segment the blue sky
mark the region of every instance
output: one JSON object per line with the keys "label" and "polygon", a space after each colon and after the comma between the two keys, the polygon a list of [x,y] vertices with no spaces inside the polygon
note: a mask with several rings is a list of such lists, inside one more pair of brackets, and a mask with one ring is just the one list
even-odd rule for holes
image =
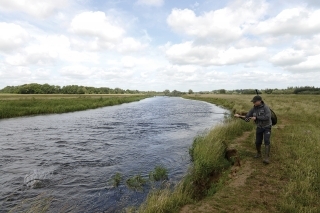
{"label": "blue sky", "polygon": [[320,86],[320,2],[315,0],[271,0],[190,1],[146,0],[113,0],[109,1],[77,0],[1,0],[0,8],[0,88],[10,85],[19,85],[27,83],[46,83],[63,86],[73,84],[100,87],[162,91],[166,89],[186,91],[190,89],[197,91],[209,91],[222,88],[229,89],[258,88],[285,88],[289,86]]}

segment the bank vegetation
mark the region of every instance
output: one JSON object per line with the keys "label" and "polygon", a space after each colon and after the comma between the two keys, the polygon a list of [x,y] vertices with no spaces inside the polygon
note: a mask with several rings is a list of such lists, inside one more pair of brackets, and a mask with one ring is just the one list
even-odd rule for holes
{"label": "bank vegetation", "polygon": [[[320,114],[318,108],[320,104],[320,96],[308,95],[262,95],[265,101],[278,115],[278,124],[272,129],[271,152],[271,165],[264,165],[261,160],[252,159],[255,152],[254,143],[254,125],[231,117],[226,119],[223,123],[214,128],[209,132],[196,138],[190,150],[190,156],[193,163],[185,177],[177,186],[151,192],[146,200],[137,211],[142,212],[276,212],[303,212],[319,212],[320,206],[318,199],[320,195],[320,162],[319,158],[320,150]],[[212,103],[228,108],[234,113],[244,113],[252,107],[250,101],[253,95],[190,95],[185,97]],[[236,184],[232,177],[234,170],[231,162],[225,158],[226,147],[236,147],[241,161],[240,173],[247,173],[241,186]]]}
{"label": "bank vegetation", "polygon": [[110,106],[137,101],[138,101],[151,96],[145,95],[54,95],[56,94],[48,95],[44,95],[28,94],[30,95],[25,94],[21,95],[17,94],[0,94],[0,119],[5,118],[10,118],[14,117],[34,115],[45,114],[50,114],[72,112],[90,109],[93,109],[101,107]]}

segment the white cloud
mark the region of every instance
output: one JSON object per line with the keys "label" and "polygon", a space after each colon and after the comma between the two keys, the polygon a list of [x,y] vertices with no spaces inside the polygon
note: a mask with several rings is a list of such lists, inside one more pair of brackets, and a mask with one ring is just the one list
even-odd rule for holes
{"label": "white cloud", "polygon": [[253,24],[257,23],[260,18],[266,13],[267,6],[265,2],[261,0],[255,1],[252,0],[248,1],[236,1],[228,7],[223,8],[218,10],[207,12],[201,15],[197,16],[194,11],[187,9],[173,9],[167,20],[168,25],[176,32],[200,38],[207,38],[212,41],[227,42],[233,41],[239,39],[243,33],[244,29]]}
{"label": "white cloud", "polygon": [[114,42],[118,40],[122,37],[125,32],[125,30],[121,27],[119,25],[116,20],[113,20],[113,18],[109,17],[103,12],[98,11],[96,12],[84,12],[79,14],[74,17],[71,23],[71,30],[75,33],[81,35],[95,37],[99,39],[103,40],[103,42]]}
{"label": "white cloud", "polygon": [[[110,2],[62,0],[20,0],[0,1],[0,86],[33,82],[57,84],[61,85],[72,84],[152,90],[176,89],[186,91],[191,88],[195,91],[204,90],[258,87],[258,88],[309,85],[319,86],[320,70],[320,31],[318,1],[310,0],[301,1],[295,0],[289,2],[282,0],[278,3],[266,0],[233,0],[217,4],[212,1],[185,2],[173,3],[180,8],[171,8],[172,3],[164,4],[164,0],[136,0],[128,3],[132,5],[121,4],[117,1]],[[157,26],[151,25],[150,13],[157,21]],[[168,26],[174,33],[166,32]],[[64,7],[72,1],[72,7]],[[160,10],[156,10],[159,6],[165,6]],[[155,7],[150,9],[143,6]],[[42,19],[52,15],[49,19]],[[167,25],[163,25],[165,20]]]}
{"label": "white cloud", "polygon": [[219,65],[228,65],[240,63],[244,63],[254,61],[259,59],[266,51],[266,47],[250,47],[238,49],[232,47],[225,49],[219,49],[212,46],[193,46],[193,42],[186,42],[181,44],[177,44],[170,46],[166,52],[168,59],[174,63],[179,64],[197,64],[202,66]]}
{"label": "white cloud", "polygon": [[212,37],[212,40],[225,41],[235,40],[241,36],[241,29],[235,26],[230,26],[234,24],[230,20],[226,19],[221,19],[221,17],[213,17],[218,15],[225,16],[222,13],[227,11],[221,11],[221,13],[215,13],[213,12],[208,13],[201,17],[197,17],[195,13],[191,10],[187,9],[179,10],[181,9],[173,9],[167,20],[168,25],[176,32],[181,33],[192,36],[203,38],[208,37]]}
{"label": "white cloud", "polygon": [[5,61],[9,64],[11,65],[18,66],[27,66],[32,64],[37,65],[48,65],[53,63],[54,61],[54,56],[53,58],[50,54],[44,53],[38,52],[40,53],[30,53],[27,55],[18,54],[11,56],[7,57]]}
{"label": "white cloud", "polygon": [[[10,80],[7,82],[10,82],[15,79],[25,80],[29,78],[32,74],[30,68],[21,66],[12,66],[5,63],[2,63],[0,60],[0,74],[1,80]],[[18,76],[19,78],[16,77]]]}
{"label": "white cloud", "polygon": [[254,34],[270,34],[278,36],[283,34],[300,35],[311,35],[320,32],[320,24],[319,20],[320,14],[320,10],[309,10],[303,7],[296,7],[298,8],[285,9],[280,12],[276,17],[268,19],[266,21],[260,22],[256,27],[249,29]]}
{"label": "white cloud", "polygon": [[301,63],[302,62],[306,60],[305,54],[304,51],[298,51],[291,48],[290,48],[282,51],[273,56],[270,60],[274,65],[281,66],[288,66]]}
{"label": "white cloud", "polygon": [[320,34],[316,34],[318,35],[315,35],[311,38],[303,38],[299,39],[294,42],[294,47],[299,50],[303,50],[307,55],[315,55],[320,54]]}
{"label": "white cloud", "polygon": [[67,6],[69,1],[70,0],[1,0],[0,3],[0,10],[9,11],[20,11],[36,17],[46,17],[52,14],[57,10]]}
{"label": "white cloud", "polygon": [[108,50],[118,51],[119,53],[126,54],[143,50],[143,49],[149,45],[143,43],[137,39],[132,37],[125,36],[126,30],[120,26],[121,24],[118,19],[110,16],[106,16],[105,12],[96,11],[98,12],[84,12],[75,16],[71,22],[70,29],[75,34],[79,35],[79,38],[72,38],[71,40],[72,44],[76,49],[81,50],[93,51]]}
{"label": "white cloud", "polygon": [[222,9],[214,10],[198,15],[193,11],[189,9],[173,9],[167,20],[168,25],[177,33],[193,38],[193,40],[178,44],[174,44],[168,47],[165,52],[168,60],[176,64],[195,64],[203,66],[220,65],[230,65],[240,63],[246,63],[258,60],[267,52],[267,48],[258,40],[253,42],[252,38],[246,40],[246,35],[247,29],[257,24],[267,12],[268,6],[264,0],[252,1],[236,0]]}
{"label": "white cloud", "polygon": [[29,35],[25,29],[24,29],[20,26],[16,24],[10,23],[0,22],[0,32],[1,30],[0,37],[0,51],[11,51],[16,48],[24,46],[27,41],[28,41],[29,37]]}
{"label": "white cloud", "polygon": [[121,60],[121,63],[123,67],[128,68],[133,68],[136,64],[136,60],[137,62],[136,58],[135,58],[131,56],[125,56],[127,57],[123,57]]}
{"label": "white cloud", "polygon": [[307,60],[300,63],[299,64],[288,67],[286,69],[292,72],[320,72],[320,62],[319,64],[320,58],[320,54],[312,56],[309,56],[307,59]]}
{"label": "white cloud", "polygon": [[142,50],[147,47],[147,44],[144,44],[137,40],[131,37],[125,37],[127,38],[123,38],[123,39],[117,48],[117,51],[121,53],[127,53],[134,52]]}
{"label": "white cloud", "polygon": [[82,65],[72,65],[64,67],[58,72],[63,76],[75,78],[84,79],[89,77],[94,73],[94,69],[92,68],[87,67]]}
{"label": "white cloud", "polygon": [[320,7],[320,1],[318,0],[306,0],[306,1],[309,5],[310,6],[316,7]]}
{"label": "white cloud", "polygon": [[31,43],[17,54],[9,55],[5,58],[5,62],[11,65],[20,66],[36,65],[47,66],[57,64],[62,62],[75,63],[89,62],[95,64],[97,64],[99,60],[98,54],[94,52],[82,51],[75,51],[70,48],[70,43],[69,38],[63,35],[55,35],[45,36],[41,35],[35,37],[33,43]]}
{"label": "white cloud", "polygon": [[150,6],[154,6],[158,7],[163,5],[164,4],[164,0],[138,0],[137,3],[137,4]]}

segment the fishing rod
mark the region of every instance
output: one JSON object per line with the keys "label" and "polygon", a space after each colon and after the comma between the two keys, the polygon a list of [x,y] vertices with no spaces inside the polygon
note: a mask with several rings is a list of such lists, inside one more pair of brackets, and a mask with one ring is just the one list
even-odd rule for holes
{"label": "fishing rod", "polygon": [[204,114],[208,113],[213,114],[218,114],[229,115],[232,113],[226,112],[222,113],[210,112],[188,112],[184,113],[180,113],[168,114],[170,115],[185,114]]}

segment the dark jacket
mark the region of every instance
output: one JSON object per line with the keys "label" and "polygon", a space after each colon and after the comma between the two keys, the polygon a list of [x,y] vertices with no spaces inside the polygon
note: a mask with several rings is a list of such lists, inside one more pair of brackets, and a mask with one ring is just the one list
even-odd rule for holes
{"label": "dark jacket", "polygon": [[269,107],[262,101],[260,106],[255,106],[247,113],[246,118],[252,117],[256,117],[255,124],[256,122],[257,127],[263,127],[272,126],[271,116],[271,112]]}

